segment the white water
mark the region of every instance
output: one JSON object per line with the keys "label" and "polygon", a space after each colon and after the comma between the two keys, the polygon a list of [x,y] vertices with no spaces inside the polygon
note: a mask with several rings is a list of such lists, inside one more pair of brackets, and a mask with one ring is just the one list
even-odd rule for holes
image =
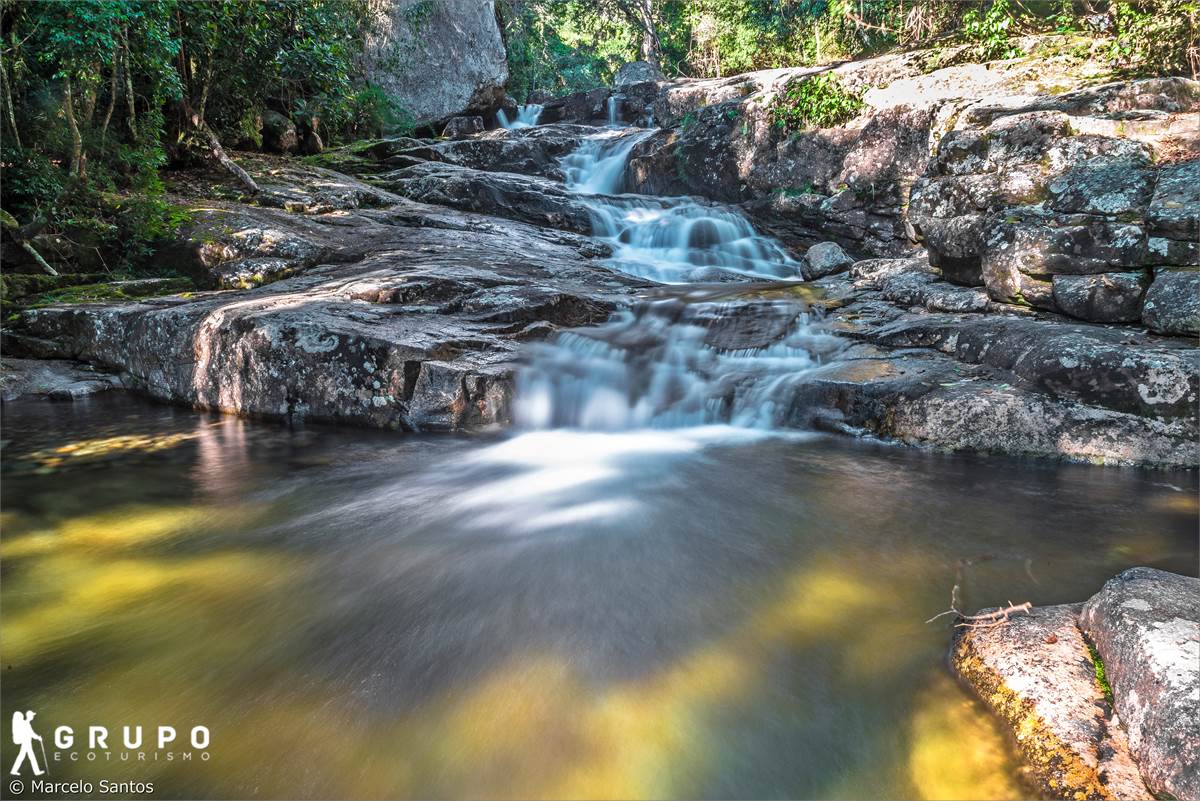
{"label": "white water", "polygon": [[690,198],[654,198],[632,195],[612,197],[622,191],[626,166],[633,148],[654,134],[653,130],[630,133],[620,131],[589,138],[561,161],[567,187],[580,194],[606,196],[589,199],[594,235],[610,244],[615,249],[611,264],[624,272],[664,283],[687,283],[748,278],[798,278],[799,266],[775,240],[759,235],[742,214],[725,207],[702,203]]}
{"label": "white water", "polygon": [[497,119],[502,128],[509,129],[517,129],[535,126],[542,112],[544,107],[538,104],[517,105],[517,117],[510,121],[505,111],[502,109],[497,112]]}
{"label": "white water", "polygon": [[[528,365],[518,373],[514,418],[525,429],[568,428],[606,432],[652,428],[681,430],[726,423],[748,432],[802,422],[796,392],[808,374],[842,347],[834,336],[814,332],[793,303],[756,301],[723,305],[660,300],[619,313],[604,326],[565,333],[532,349]],[[588,197],[595,235],[613,246],[610,267],[664,284],[797,278],[798,265],[775,240],[759,235],[742,215],[729,208],[701,203],[693,199],[620,195],[630,151],[655,131],[613,132],[589,138],[561,161],[567,187]]]}
{"label": "white water", "polygon": [[619,100],[617,95],[610,95],[607,100],[607,113],[608,125],[611,127],[617,127],[619,123],[617,117]]}

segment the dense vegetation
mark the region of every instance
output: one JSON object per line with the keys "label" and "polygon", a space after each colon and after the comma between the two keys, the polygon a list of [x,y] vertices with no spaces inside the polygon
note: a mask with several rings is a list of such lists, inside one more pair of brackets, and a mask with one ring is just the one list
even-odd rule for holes
{"label": "dense vegetation", "polygon": [[[95,252],[107,271],[127,271],[148,250],[148,243],[179,226],[186,214],[166,204],[159,170],[165,165],[218,160],[254,193],[256,185],[225,153],[224,146],[258,148],[273,119],[296,125],[298,138],[310,148],[404,128],[404,113],[382,90],[363,79],[361,57],[381,0],[60,0],[56,2],[0,1],[0,162],[4,163],[3,222],[9,241],[27,242],[38,232],[52,232],[70,247],[50,257],[69,262],[81,252]],[[669,75],[720,76],[758,68],[831,62],[896,48],[965,43],[972,59],[1006,58],[1020,53],[1022,34],[1058,30],[1104,48],[1116,72],[1195,73],[1199,60],[1200,0],[670,0],[496,0],[510,62],[509,94],[520,99],[605,85],[621,64],[640,58],[655,62]],[[774,115],[783,128],[833,123],[856,112],[859,99],[829,79],[792,85]],[[427,11],[428,0],[412,8]]]}
{"label": "dense vegetation", "polygon": [[1103,38],[1117,71],[1195,74],[1200,63],[1200,2],[1196,0],[922,0],[499,0],[510,56],[510,93],[521,99],[535,93],[580,90],[609,82],[619,65],[638,58],[656,62],[667,75],[722,76],[755,69],[825,63],[868,55],[895,48],[960,43],[971,44],[974,57],[991,60],[1021,54],[1021,35],[1055,31]]}
{"label": "dense vegetation", "polygon": [[[218,158],[237,171],[220,143],[259,146],[263,115],[278,112],[295,120],[304,136],[332,139],[377,134],[396,114],[387,97],[359,78],[356,68],[371,18],[368,0],[308,0],[304,2],[188,2],[184,0],[77,0],[39,3],[4,0],[0,6],[3,42],[0,82],[3,121],[4,210],[30,233],[48,227],[79,246],[109,253],[110,269],[135,262],[148,242],[179,222],[180,216],[163,202],[158,169],[168,162],[189,162],[199,157]],[[250,190],[254,181],[241,174]]]}

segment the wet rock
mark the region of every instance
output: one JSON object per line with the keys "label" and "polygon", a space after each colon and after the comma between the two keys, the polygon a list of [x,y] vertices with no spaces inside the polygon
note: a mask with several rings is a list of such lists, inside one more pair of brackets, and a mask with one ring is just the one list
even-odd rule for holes
{"label": "wet rock", "polygon": [[555,124],[508,130],[497,129],[469,139],[434,144],[431,149],[434,160],[485,171],[498,171],[560,178],[559,160],[578,147],[583,138],[596,133],[595,128],[565,124]]}
{"label": "wet rock", "polygon": [[0,399],[7,402],[26,397],[45,397],[53,399],[76,399],[123,386],[118,375],[99,371],[85,364],[73,361],[11,358],[5,358],[0,363]]}
{"label": "wet rock", "polygon": [[635,61],[626,64],[619,68],[614,78],[614,86],[620,87],[647,82],[655,82],[664,80],[664,75],[656,65],[646,61]]}
{"label": "wet rock", "polygon": [[366,40],[365,69],[372,83],[381,87],[421,123],[430,123],[466,113],[484,113],[500,106],[508,76],[506,54],[493,0],[388,0],[371,6],[378,22]]}
{"label": "wet rock", "polygon": [[953,667],[995,713],[1011,727],[1024,760],[1046,797],[1072,799],[1152,799],[1131,757],[1127,738],[1119,723],[1104,711],[1107,706],[1085,641],[1077,625],[1078,606],[1053,606],[1033,609],[1029,614],[1017,614],[999,626],[957,628],[952,650]]}
{"label": "wet rock", "polygon": [[1192,336],[1200,335],[1200,272],[1180,270],[1161,270],[1156,272],[1154,279],[1146,293],[1142,313],[1142,320],[1148,328],[1159,333]]}
{"label": "wet rock", "polygon": [[1077,318],[1100,323],[1135,322],[1141,318],[1141,301],[1149,281],[1146,271],[1124,273],[1106,273],[1090,276],[1056,275],[1052,281],[1055,306],[1065,313]]}
{"label": "wet rock", "polygon": [[275,153],[292,153],[297,151],[300,141],[296,127],[292,121],[284,115],[274,111],[268,111],[263,114],[262,142],[265,150]]}
{"label": "wet rock", "polygon": [[588,124],[602,124],[607,121],[607,102],[612,92],[607,88],[600,88],[576,93],[560,98],[553,99],[546,102],[539,120],[544,124],[563,123]]}
{"label": "wet rock", "polygon": [[497,172],[490,172],[447,164],[429,162],[380,176],[380,183],[400,195],[418,201],[519,220],[541,226],[583,233],[591,233],[591,215],[585,203],[558,183],[542,178]]}
{"label": "wet rock", "polygon": [[451,139],[459,139],[484,132],[484,122],[482,116],[475,115],[473,116],[460,116],[452,117],[446,124],[442,131],[442,136]]}
{"label": "wet rock", "polygon": [[1144,567],[1134,567],[1114,577],[1083,606],[1082,627],[1101,656],[1117,710],[1129,736],[1130,747],[1149,789],[1180,799],[1200,798],[1200,580]]}
{"label": "wet rock", "polygon": [[824,242],[811,246],[804,256],[803,276],[809,280],[819,278],[846,270],[854,263],[854,259],[847,255],[845,251],[837,244],[833,242]]}

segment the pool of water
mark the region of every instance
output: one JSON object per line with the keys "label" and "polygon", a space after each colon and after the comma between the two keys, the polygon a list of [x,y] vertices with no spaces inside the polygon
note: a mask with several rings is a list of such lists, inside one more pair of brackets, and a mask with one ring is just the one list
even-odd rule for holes
{"label": "pool of water", "polygon": [[[48,747],[50,778],[154,781],[157,797],[576,797],[1015,798],[1024,795],[1009,748],[988,716],[952,681],[945,665],[950,619],[924,622],[947,607],[956,580],[970,608],[1012,601],[1045,604],[1083,600],[1125,566],[1146,565],[1195,575],[1196,475],[960,456],[809,435],[776,435],[717,426],[617,433],[550,431],[491,437],[420,437],[311,426],[303,429],[210,416],[111,394],[78,403],[20,402],[4,408],[2,577],[3,715],[31,708]],[[209,727],[212,744],[188,760],[186,742],[158,749],[54,747],[51,732],[64,724],[83,738],[89,725],[147,727]]]}

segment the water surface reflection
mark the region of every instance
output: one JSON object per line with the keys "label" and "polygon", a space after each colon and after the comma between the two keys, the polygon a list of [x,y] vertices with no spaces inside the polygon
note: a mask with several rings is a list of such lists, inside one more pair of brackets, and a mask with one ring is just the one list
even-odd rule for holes
{"label": "water surface reflection", "polygon": [[1195,476],[932,454],[809,436],[770,436],[718,427],[626,434],[539,432],[512,438],[423,438],[321,428],[294,430],[180,411],[112,395],[77,404],[20,403],[5,408],[3,571],[4,714],[32,707],[45,725],[208,724],[213,734],[211,762],[51,762],[54,778],[153,779],[162,797],[1021,797],[1017,771],[993,725],[947,676],[943,663],[949,622],[922,623],[945,606],[959,572],[969,607],[1015,599],[1051,603],[1084,599],[1113,573],[1135,563],[1195,573]]}

